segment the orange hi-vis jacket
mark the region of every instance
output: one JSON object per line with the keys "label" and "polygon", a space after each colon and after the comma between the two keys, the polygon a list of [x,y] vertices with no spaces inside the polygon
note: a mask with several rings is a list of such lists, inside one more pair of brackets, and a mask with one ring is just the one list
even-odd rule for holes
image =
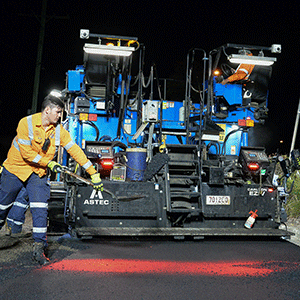
{"label": "orange hi-vis jacket", "polygon": [[[21,181],[25,182],[33,172],[37,174],[41,177],[47,174],[47,165],[54,157],[58,146],[62,146],[90,175],[96,173],[95,168],[79,146],[73,142],[69,133],[61,124],[51,125],[45,130],[42,124],[41,113],[38,113],[22,118],[19,123],[17,129],[17,135],[13,141],[6,160],[3,165],[9,172],[17,176]],[[47,137],[51,141],[47,151],[41,150]]]}
{"label": "orange hi-vis jacket", "polygon": [[[255,65],[247,64],[240,64],[236,70],[234,74],[229,77],[228,76],[228,81],[231,82],[237,81],[245,79],[246,80],[248,79],[251,73],[252,72]],[[252,56],[252,54],[247,54],[250,56]]]}

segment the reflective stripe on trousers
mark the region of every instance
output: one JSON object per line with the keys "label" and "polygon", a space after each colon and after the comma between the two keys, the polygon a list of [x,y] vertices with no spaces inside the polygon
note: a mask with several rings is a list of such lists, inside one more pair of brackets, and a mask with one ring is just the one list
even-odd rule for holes
{"label": "reflective stripe on trousers", "polygon": [[[33,223],[33,238],[35,242],[43,242],[46,247],[47,245],[47,214],[48,200],[50,197],[50,187],[47,182],[47,177],[45,176],[41,178],[33,172],[30,176],[24,183],[18,178],[14,175],[9,172],[4,168],[1,178],[0,189],[0,220],[5,220],[7,215],[10,208],[17,196],[22,187],[25,186],[28,194]],[[0,229],[3,225],[3,221],[0,225]]]}

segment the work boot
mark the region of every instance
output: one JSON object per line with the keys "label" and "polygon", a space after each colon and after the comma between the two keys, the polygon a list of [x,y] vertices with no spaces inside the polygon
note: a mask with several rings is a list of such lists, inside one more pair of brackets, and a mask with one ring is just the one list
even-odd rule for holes
{"label": "work boot", "polygon": [[43,243],[41,242],[39,243],[34,243],[33,246],[33,260],[37,262],[41,265],[47,265],[45,264],[51,263],[50,262],[49,258],[46,257],[44,251],[45,248]]}
{"label": "work boot", "polygon": [[5,222],[6,233],[4,234],[7,236],[11,236],[11,227],[8,226],[7,222]]}
{"label": "work boot", "polygon": [[8,225],[6,221],[6,230],[7,230],[5,234],[6,236],[10,236],[12,238],[25,238],[31,236],[31,233],[27,232],[28,233],[23,233],[22,230],[22,226],[20,229],[18,226],[14,226],[14,227]]}

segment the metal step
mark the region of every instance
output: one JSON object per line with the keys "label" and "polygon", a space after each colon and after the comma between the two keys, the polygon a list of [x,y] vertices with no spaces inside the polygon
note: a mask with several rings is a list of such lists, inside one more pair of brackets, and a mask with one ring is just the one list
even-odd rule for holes
{"label": "metal step", "polygon": [[196,192],[182,192],[172,191],[172,190],[171,188],[170,194],[171,198],[180,197],[188,198],[191,199],[189,198],[199,197],[200,195],[200,193]]}
{"label": "metal step", "polygon": [[182,175],[180,174],[176,175],[172,174],[168,174],[170,175],[170,179],[189,179],[194,180],[199,179],[199,176],[195,176],[193,174],[192,176],[188,175]]}

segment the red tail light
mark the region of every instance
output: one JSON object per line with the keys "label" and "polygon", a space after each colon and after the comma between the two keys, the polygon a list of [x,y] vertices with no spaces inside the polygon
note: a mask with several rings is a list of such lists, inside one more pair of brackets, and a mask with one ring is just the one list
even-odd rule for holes
{"label": "red tail light", "polygon": [[268,188],[268,192],[271,193],[275,190],[272,188]]}
{"label": "red tail light", "polygon": [[255,171],[259,170],[260,167],[258,163],[249,163],[247,166],[250,171]]}
{"label": "red tail light", "polygon": [[106,170],[111,170],[113,169],[114,161],[113,159],[102,159],[100,163],[103,169]]}

